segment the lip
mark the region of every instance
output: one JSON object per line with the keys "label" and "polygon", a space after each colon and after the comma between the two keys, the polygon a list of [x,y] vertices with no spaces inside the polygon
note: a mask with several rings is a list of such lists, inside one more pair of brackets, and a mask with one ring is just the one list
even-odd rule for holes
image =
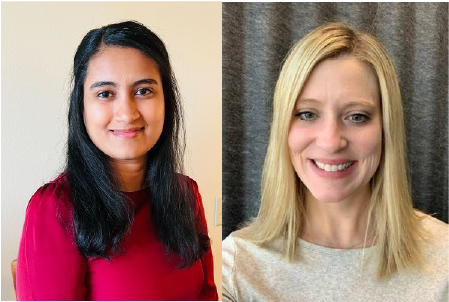
{"label": "lip", "polygon": [[331,159],[317,158],[313,158],[315,159],[310,159],[326,164],[333,165],[337,165],[346,163],[351,162],[355,162],[354,160],[348,159]]}
{"label": "lip", "polygon": [[122,129],[118,129],[110,130],[114,136],[116,136],[124,138],[133,138],[135,137],[144,130],[144,127],[133,127],[135,128]]}
{"label": "lip", "polygon": [[308,159],[307,162],[313,172],[317,174],[319,176],[324,178],[337,179],[345,178],[353,172],[358,163],[358,161],[349,160],[345,159],[341,160],[340,159],[336,160],[328,159],[314,159],[316,160],[323,163],[333,165],[341,164],[349,162],[353,162],[351,166],[347,169],[343,171],[325,171],[318,168],[315,164],[312,159]]}

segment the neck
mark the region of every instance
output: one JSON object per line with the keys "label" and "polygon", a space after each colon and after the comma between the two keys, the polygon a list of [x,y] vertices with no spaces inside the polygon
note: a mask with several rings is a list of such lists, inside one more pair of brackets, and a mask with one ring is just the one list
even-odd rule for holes
{"label": "neck", "polygon": [[132,192],[137,191],[143,188],[144,179],[145,173],[146,161],[146,157],[141,158],[129,160],[113,160],[116,171],[118,171],[120,178],[120,190],[124,192]]}
{"label": "neck", "polygon": [[[327,203],[315,199],[311,193],[307,190],[306,201],[306,221],[304,225],[304,230],[301,237],[305,240],[320,245],[334,248],[347,249],[363,247],[364,243],[368,217],[367,213],[371,192],[369,185],[363,189],[346,199],[335,203]],[[366,246],[373,245],[368,235],[366,242]]]}

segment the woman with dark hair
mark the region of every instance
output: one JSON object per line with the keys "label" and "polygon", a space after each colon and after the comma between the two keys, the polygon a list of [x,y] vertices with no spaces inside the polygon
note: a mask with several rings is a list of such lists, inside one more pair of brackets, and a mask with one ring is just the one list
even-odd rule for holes
{"label": "woman with dark hair", "polygon": [[213,277],[213,262],[203,206],[196,182],[181,174],[183,166],[184,134],[182,110],[176,82],[164,44],[153,32],[137,22],[123,22],[92,30],[84,37],[75,54],[73,76],[73,88],[70,99],[67,163],[66,171],[53,181],[40,188],[34,195],[28,205],[17,262],[17,296],[19,300],[216,300],[218,296]]}

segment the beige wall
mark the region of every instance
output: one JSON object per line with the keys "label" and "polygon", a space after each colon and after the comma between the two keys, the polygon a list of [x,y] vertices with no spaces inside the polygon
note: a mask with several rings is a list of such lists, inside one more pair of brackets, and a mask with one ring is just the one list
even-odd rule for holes
{"label": "beige wall", "polygon": [[70,69],[76,48],[87,31],[107,24],[132,19],[141,22],[157,33],[167,46],[180,87],[185,106],[188,150],[186,157],[187,174],[197,181],[202,195],[211,238],[215,264],[215,280],[221,297],[221,226],[214,226],[214,197],[221,197],[221,64],[221,2],[172,2],[160,3],[138,2],[80,2],[76,3],[64,2],[51,3],[47,2],[14,3],[2,2],[1,7],[1,127],[2,131],[1,150],[1,211],[2,301],[15,299],[9,263],[16,258],[27,204],[33,193],[46,182],[54,179],[64,166],[68,96],[70,87]]}

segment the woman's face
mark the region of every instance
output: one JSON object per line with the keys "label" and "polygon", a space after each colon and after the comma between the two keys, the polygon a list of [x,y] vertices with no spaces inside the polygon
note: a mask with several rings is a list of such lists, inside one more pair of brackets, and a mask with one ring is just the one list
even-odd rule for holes
{"label": "woman's face", "polygon": [[163,128],[165,113],[163,88],[161,78],[155,61],[147,57],[140,51],[133,48],[111,47],[105,47],[89,60],[86,79],[84,85],[84,121],[89,136],[95,145],[113,160],[124,160],[145,159],[146,154],[155,144],[159,138]]}
{"label": "woman's face", "polygon": [[312,72],[299,97],[294,110],[288,138],[288,142],[292,162],[297,175],[316,199],[323,202],[339,202],[350,198],[368,188],[370,180],[378,168],[382,150],[382,124],[380,96],[375,75],[365,64],[350,56],[345,56],[334,59],[327,59],[317,65]]}

